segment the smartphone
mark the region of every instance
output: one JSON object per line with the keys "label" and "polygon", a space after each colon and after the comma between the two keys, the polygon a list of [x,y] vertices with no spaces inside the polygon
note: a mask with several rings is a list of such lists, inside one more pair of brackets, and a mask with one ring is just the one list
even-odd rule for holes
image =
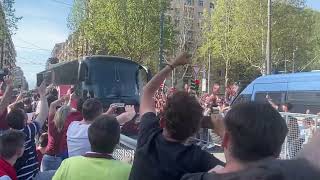
{"label": "smartphone", "polygon": [[119,115],[125,112],[125,104],[123,103],[115,103],[110,105],[113,107],[116,107],[115,113]]}
{"label": "smartphone", "polygon": [[44,79],[44,74],[37,74],[37,86],[39,87],[43,81]]}
{"label": "smartphone", "polygon": [[125,107],[125,104],[123,103],[115,103],[111,104],[111,107],[117,107],[118,108]]}

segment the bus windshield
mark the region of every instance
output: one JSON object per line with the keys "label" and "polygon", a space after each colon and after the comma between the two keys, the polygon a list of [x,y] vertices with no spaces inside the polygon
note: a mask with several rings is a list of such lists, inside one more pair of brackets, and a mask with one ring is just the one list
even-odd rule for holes
{"label": "bus windshield", "polygon": [[89,64],[89,71],[91,84],[93,84],[96,97],[103,98],[131,97],[139,96],[138,75],[139,66],[135,64],[118,61],[105,61],[91,61]]}

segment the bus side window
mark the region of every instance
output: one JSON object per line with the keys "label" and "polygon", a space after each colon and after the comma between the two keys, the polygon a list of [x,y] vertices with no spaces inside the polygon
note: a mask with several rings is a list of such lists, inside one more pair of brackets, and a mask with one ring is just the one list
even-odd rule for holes
{"label": "bus side window", "polygon": [[242,103],[250,102],[251,100],[252,94],[240,94],[233,103],[233,105],[239,104]]}

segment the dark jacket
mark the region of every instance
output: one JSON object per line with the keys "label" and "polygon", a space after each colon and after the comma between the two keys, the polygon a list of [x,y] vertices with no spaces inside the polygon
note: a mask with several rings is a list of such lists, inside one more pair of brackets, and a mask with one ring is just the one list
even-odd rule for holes
{"label": "dark jacket", "polygon": [[181,180],[320,180],[320,171],[312,166],[305,160],[300,159],[298,160],[271,160],[257,164],[245,170],[239,172],[233,173],[222,174],[210,173],[204,173],[188,174],[184,176]]}

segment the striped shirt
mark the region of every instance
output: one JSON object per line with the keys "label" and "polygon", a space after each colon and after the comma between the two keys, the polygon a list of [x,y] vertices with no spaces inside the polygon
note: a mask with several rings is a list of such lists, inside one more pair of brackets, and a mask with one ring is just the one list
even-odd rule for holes
{"label": "striped shirt", "polygon": [[28,180],[33,178],[38,172],[39,171],[38,166],[36,150],[35,139],[36,134],[38,134],[40,129],[38,123],[36,122],[31,122],[33,123],[28,123],[22,131],[26,134],[25,145],[25,150],[23,156],[18,159],[15,165],[15,166],[17,173],[18,180]]}

